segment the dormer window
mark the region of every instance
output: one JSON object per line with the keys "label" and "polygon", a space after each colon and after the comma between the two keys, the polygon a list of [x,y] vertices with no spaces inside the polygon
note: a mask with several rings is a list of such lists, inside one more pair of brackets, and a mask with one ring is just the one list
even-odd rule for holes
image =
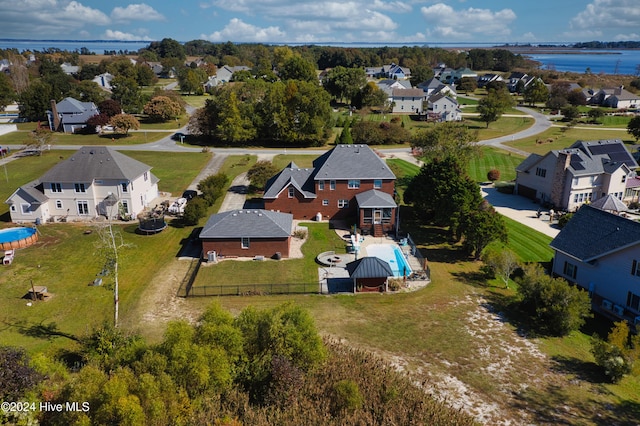
{"label": "dormer window", "polygon": [[61,184],[59,183],[53,183],[53,182],[50,184],[51,192],[56,193],[61,193],[62,191]]}
{"label": "dormer window", "polygon": [[85,193],[86,191],[85,184],[83,183],[75,183],[74,185],[76,194],[77,193]]}

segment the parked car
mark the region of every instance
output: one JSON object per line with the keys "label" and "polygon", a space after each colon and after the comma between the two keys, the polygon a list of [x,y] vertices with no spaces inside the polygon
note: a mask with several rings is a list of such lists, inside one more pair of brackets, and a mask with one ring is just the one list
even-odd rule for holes
{"label": "parked car", "polygon": [[189,201],[195,197],[197,196],[197,191],[193,190],[185,190],[182,195],[182,198],[184,198],[188,201]]}
{"label": "parked car", "polygon": [[182,142],[183,140],[187,135],[183,133],[179,132],[176,132],[172,137],[173,140]]}

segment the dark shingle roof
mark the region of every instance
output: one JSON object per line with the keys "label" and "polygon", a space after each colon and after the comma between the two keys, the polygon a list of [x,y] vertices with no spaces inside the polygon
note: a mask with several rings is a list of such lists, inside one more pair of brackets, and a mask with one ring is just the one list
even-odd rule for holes
{"label": "dark shingle roof", "polygon": [[292,162],[288,165],[274,177],[270,178],[265,186],[265,191],[263,197],[267,199],[276,198],[281,191],[290,185],[294,187],[306,198],[315,198],[314,187],[313,180],[309,178],[313,175],[313,169],[298,168],[295,163]]}
{"label": "dark shingle roof", "polygon": [[352,179],[395,179],[395,175],[381,158],[367,145],[347,145],[341,144],[324,154],[314,161],[314,167],[317,171],[314,177],[315,180],[320,180],[333,179],[337,180]]}
{"label": "dark shingle roof", "polygon": [[37,204],[37,205],[46,203],[49,199],[44,195],[43,186],[39,180],[35,180],[24,185],[17,189],[7,201],[7,202],[12,199],[14,195],[18,195],[30,204]]}
{"label": "dark shingle roof", "polygon": [[228,238],[239,238],[243,237],[256,238],[285,238],[290,236],[292,231],[293,215],[288,213],[284,213],[265,210],[233,210],[213,215],[210,217],[200,233],[198,238],[205,239]]}
{"label": "dark shingle roof", "polygon": [[68,159],[58,164],[49,170],[41,179],[42,182],[90,182],[96,179],[133,180],[151,169],[151,167],[139,161],[133,159],[111,148],[102,146],[87,146],[81,148]]}
{"label": "dark shingle roof", "polygon": [[544,157],[543,156],[533,153],[535,154],[531,154],[525,159],[516,167],[516,171],[522,172],[526,171],[540,160]]}
{"label": "dark shingle roof", "polygon": [[640,245],[640,223],[592,207],[588,205],[583,205],[550,244],[552,248],[585,262],[597,259],[609,253],[617,251],[627,247]]}
{"label": "dark shingle roof", "polygon": [[357,203],[360,208],[394,208],[398,206],[393,199],[390,194],[380,191],[374,189],[367,191],[363,192],[356,195],[356,199]]}
{"label": "dark shingle roof", "polygon": [[394,275],[388,263],[385,261],[376,257],[363,257],[363,258],[350,262],[345,266],[351,278],[373,278],[390,277]]}

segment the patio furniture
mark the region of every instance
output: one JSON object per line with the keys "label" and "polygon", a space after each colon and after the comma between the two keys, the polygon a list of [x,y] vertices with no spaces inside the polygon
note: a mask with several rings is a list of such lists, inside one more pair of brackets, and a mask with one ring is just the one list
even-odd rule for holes
{"label": "patio furniture", "polygon": [[3,261],[3,265],[11,265],[15,255],[15,251],[13,249],[11,250],[6,250],[4,253]]}

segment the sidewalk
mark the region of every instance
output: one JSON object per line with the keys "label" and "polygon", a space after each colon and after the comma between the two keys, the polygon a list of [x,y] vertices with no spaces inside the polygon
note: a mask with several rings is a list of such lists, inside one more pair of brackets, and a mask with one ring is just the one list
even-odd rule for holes
{"label": "sidewalk", "polygon": [[537,212],[540,207],[540,205],[529,199],[518,195],[500,193],[491,185],[485,185],[481,187],[481,192],[484,198],[501,214],[553,238],[561,231],[556,224],[550,224],[547,210],[542,210],[542,214],[540,218],[537,217]]}

